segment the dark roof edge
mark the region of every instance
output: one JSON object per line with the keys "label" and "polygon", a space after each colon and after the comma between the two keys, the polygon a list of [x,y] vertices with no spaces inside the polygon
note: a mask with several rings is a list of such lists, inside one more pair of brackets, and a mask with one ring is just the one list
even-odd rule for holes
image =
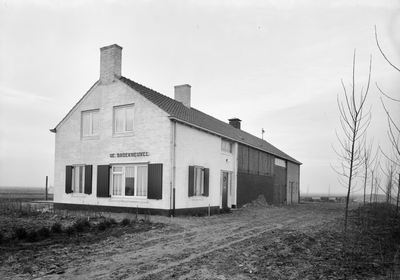
{"label": "dark roof edge", "polygon": [[239,141],[230,137],[224,135],[197,125],[194,124],[173,116],[169,116],[170,120],[179,122],[193,127],[206,132],[213,134],[222,138],[228,139],[235,142],[242,144],[260,151],[268,153],[275,156],[279,158],[283,158],[288,161],[301,165],[302,165],[302,163],[294,159],[286,157],[286,158],[271,152],[267,152],[253,145],[251,145],[243,141]]}

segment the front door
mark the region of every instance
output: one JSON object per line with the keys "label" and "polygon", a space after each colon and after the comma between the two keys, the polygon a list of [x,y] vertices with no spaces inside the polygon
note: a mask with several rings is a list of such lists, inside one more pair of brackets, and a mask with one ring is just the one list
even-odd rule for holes
{"label": "front door", "polygon": [[274,199],[274,204],[285,204],[286,202],[287,191],[286,187],[287,173],[287,169],[279,166],[275,166],[274,190],[274,195],[273,193]]}
{"label": "front door", "polygon": [[222,172],[222,208],[228,208],[228,198],[229,180],[229,173],[227,172]]}

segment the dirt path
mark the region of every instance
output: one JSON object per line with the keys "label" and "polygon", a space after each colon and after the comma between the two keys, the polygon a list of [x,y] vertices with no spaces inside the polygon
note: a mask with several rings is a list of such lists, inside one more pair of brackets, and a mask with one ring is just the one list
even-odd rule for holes
{"label": "dirt path", "polygon": [[[267,207],[253,208],[235,211],[233,213],[200,218],[189,217],[185,218],[152,217],[151,221],[167,224],[164,228],[138,234],[130,234],[118,238],[105,240],[88,248],[83,253],[82,258],[70,262],[62,275],[50,275],[42,277],[42,279],[189,279],[229,279],[233,277],[237,279],[254,279],[257,268],[245,260],[254,259],[254,255],[267,240],[279,237],[283,232],[288,230],[307,231],[323,226],[342,216],[343,208],[341,204],[325,203],[327,204],[304,204],[288,207]],[[264,241],[260,243],[260,237]]]}

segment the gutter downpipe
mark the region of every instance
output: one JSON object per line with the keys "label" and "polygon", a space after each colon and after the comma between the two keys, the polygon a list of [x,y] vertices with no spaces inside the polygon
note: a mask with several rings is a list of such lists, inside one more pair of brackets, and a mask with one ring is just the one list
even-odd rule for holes
{"label": "gutter downpipe", "polygon": [[172,165],[172,172],[171,191],[171,202],[170,209],[172,209],[171,217],[175,217],[175,191],[176,171],[176,121],[172,120],[172,131],[171,135],[172,141],[172,153],[171,157]]}
{"label": "gutter downpipe", "polygon": [[234,173],[234,184],[233,188],[234,192],[234,202],[235,208],[238,208],[237,199],[237,191],[238,173],[238,150],[239,144],[237,143],[235,143],[234,148],[235,146],[234,161],[234,169],[233,167]]}

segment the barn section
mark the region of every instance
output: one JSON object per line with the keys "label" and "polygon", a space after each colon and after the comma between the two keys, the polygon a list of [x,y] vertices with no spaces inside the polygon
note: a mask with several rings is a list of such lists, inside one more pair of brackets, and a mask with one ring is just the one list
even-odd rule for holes
{"label": "barn section", "polygon": [[245,204],[255,200],[261,195],[264,196],[268,204],[285,204],[298,203],[298,193],[300,165],[298,162],[292,162],[263,151],[245,145],[239,144],[238,149],[237,189],[237,207],[241,207]]}
{"label": "barn section", "polygon": [[299,189],[300,175],[300,166],[297,164],[288,161],[286,167],[287,165],[287,183],[288,181],[287,190],[287,203],[290,204],[295,204],[299,203],[300,195]]}

